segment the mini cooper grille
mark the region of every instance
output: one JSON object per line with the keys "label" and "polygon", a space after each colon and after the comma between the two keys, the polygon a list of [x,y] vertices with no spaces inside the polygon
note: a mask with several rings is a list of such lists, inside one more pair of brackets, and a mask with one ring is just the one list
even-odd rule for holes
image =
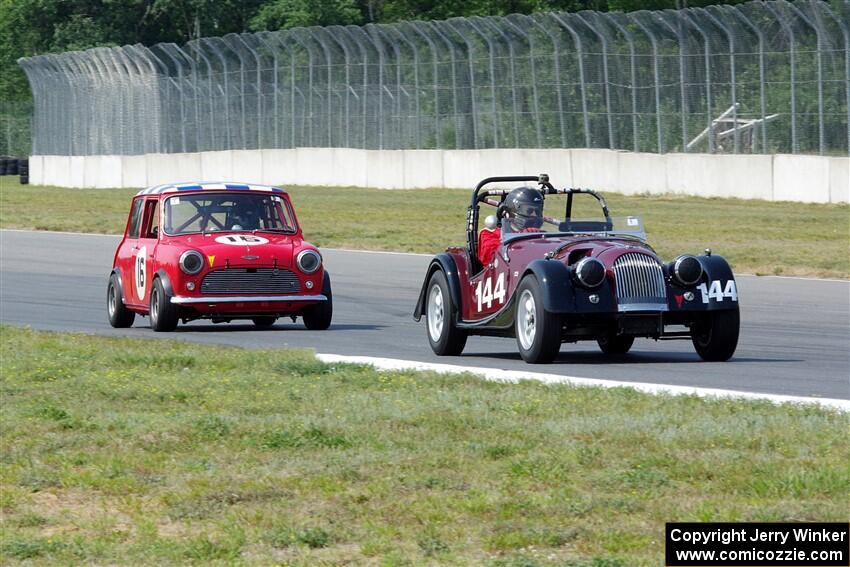
{"label": "mini cooper grille", "polygon": [[635,308],[639,305],[654,304],[666,304],[666,288],[661,265],[652,257],[645,254],[635,253],[626,253],[618,258],[614,264],[614,270],[617,296],[621,309]]}
{"label": "mini cooper grille", "polygon": [[298,278],[291,270],[268,268],[231,268],[211,271],[204,277],[201,287],[201,292],[205,294],[262,294],[269,295],[298,293],[300,289],[300,283]]}

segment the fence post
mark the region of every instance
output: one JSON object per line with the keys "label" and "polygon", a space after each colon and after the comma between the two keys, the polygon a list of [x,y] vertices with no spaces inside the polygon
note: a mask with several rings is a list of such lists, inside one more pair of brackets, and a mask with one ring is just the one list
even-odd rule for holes
{"label": "fence post", "polygon": [[771,3],[763,3],[762,5],[770,11],[788,36],[790,41],[790,73],[791,103],[792,153],[798,153],[798,147],[796,117],[796,44],[793,29],[787,23],[779,12],[775,8]]}
{"label": "fence post", "polygon": [[182,85],[184,80],[183,73],[182,62],[172,55],[166,48],[166,44],[162,44],[153,47],[158,47],[160,52],[170,59],[174,64],[177,74],[177,79],[176,84],[181,96],[180,101],[181,152],[185,153],[187,148],[185,125],[186,121],[184,103],[184,95]]}
{"label": "fence post", "polygon": [[697,32],[703,39],[705,75],[706,75],[706,110],[708,141],[709,153],[715,153],[714,138],[711,134],[713,123],[713,118],[711,86],[711,71],[710,58],[711,48],[708,36],[699,24],[695,20],[693,15],[689,9],[680,13],[683,21],[688,22]]}
{"label": "fence post", "polygon": [[456,64],[457,59],[454,45],[451,39],[439,29],[438,25],[433,22],[423,22],[423,25],[427,25],[442,39],[449,49],[451,56],[453,107],[453,112],[455,120],[455,149],[460,149],[460,145],[461,117],[458,111],[458,92],[457,87]]}
{"label": "fence post", "polygon": [[[385,33],[392,33],[403,43],[407,44],[410,49],[413,56],[413,65],[414,87],[415,94],[414,99],[415,113],[416,117],[415,122],[415,136],[417,149],[421,148],[421,123],[419,93],[419,58],[418,49],[415,44],[408,39],[398,28],[401,24],[389,25],[384,29]],[[399,64],[398,68],[399,76],[399,86],[403,88],[401,81],[401,59],[399,59]],[[405,90],[406,95],[409,101],[410,96]]]}
{"label": "fence post", "polygon": [[[429,35],[425,33],[418,27],[417,22],[405,22],[401,25],[407,26],[424,39],[432,53],[433,73],[434,106],[435,134],[435,143],[437,148],[442,148],[440,137],[440,119],[439,96],[438,79],[439,75],[438,68],[438,54],[436,45]],[[419,114],[419,105],[417,96],[417,114]]]}
{"label": "fence post", "polygon": [[[519,15],[504,17],[503,21],[514,30],[516,34],[524,37],[529,47],[529,57],[531,77],[536,79],[537,75],[535,64],[535,55],[534,42],[531,34],[527,32],[521,27],[512,22],[511,18]],[[537,84],[537,80],[531,80],[532,94],[532,111],[534,115],[536,142],[536,147],[542,147],[542,135],[539,108],[539,100]]]}
{"label": "fence post", "polygon": [[[666,27],[676,36],[678,41],[679,63],[680,116],[682,132],[682,152],[688,153],[687,105],[686,94],[686,76],[685,69],[687,37],[681,30],[681,26],[675,27],[670,24],[661,14],[656,13],[656,17],[659,22]],[[665,13],[673,12],[674,18],[677,12],[672,10],[664,10]]]}
{"label": "fence post", "polygon": [[[556,93],[556,98],[558,109],[558,113],[561,141],[561,147],[565,148],[567,144],[566,141],[566,129],[564,117],[561,79],[560,78],[560,51],[558,45],[557,37],[548,29],[544,26],[533,16],[516,15],[514,16],[530,23],[545,33],[552,43],[553,47],[553,68],[555,77]],[[538,118],[538,128],[539,126],[539,116]]]}
{"label": "fence post", "polygon": [[476,105],[475,88],[475,81],[474,74],[475,70],[474,49],[472,43],[468,40],[467,35],[457,29],[455,20],[460,18],[456,18],[445,22],[462,40],[467,45],[467,59],[469,78],[472,125],[473,149],[477,149],[480,147],[478,141],[478,114]]}
{"label": "fence post", "polygon": [[729,6],[723,6],[724,10],[736,16],[757,35],[759,43],[759,68],[760,90],[760,109],[762,122],[760,126],[762,141],[762,151],[766,152],[768,147],[767,142],[767,131],[768,125],[765,119],[767,115],[766,108],[766,88],[765,75],[764,52],[765,39],[763,30],[754,24],[743,12],[739,7]]}
{"label": "fence post", "polygon": [[187,43],[187,47],[193,50],[198,57],[203,60],[207,68],[209,108],[209,120],[210,142],[208,149],[210,151],[218,149],[215,143],[215,115],[213,101],[213,91],[212,66],[210,60],[203,51],[199,42],[200,40]]}
{"label": "fence post", "polygon": [[824,45],[820,28],[814,23],[800,10],[792,3],[782,0],[776,0],[786,5],[798,15],[802,21],[809,25],[815,32],[817,40],[817,77],[818,95],[819,155],[824,155],[825,151],[824,122],[823,105],[823,66],[822,57]]}
{"label": "fence post", "polygon": [[279,105],[278,101],[279,95],[279,63],[278,50],[274,49],[274,46],[269,38],[271,32],[265,31],[256,33],[257,39],[267,48],[273,60],[274,71],[273,72],[273,111],[274,139],[273,148],[281,148],[279,132]]}
{"label": "fence post", "polygon": [[636,14],[625,15],[641,28],[650,40],[652,46],[653,58],[653,68],[655,99],[655,108],[656,114],[658,153],[666,153],[666,149],[664,145],[660,97],[660,81],[658,65],[658,53],[657,40],[648,27],[638,20]]}
{"label": "fence post", "polygon": [[328,28],[317,28],[332,41],[339,45],[344,54],[345,62],[345,102],[344,107],[345,117],[344,121],[345,125],[345,147],[350,147],[350,90],[351,92],[350,67],[351,57],[348,46],[340,39],[329,32],[328,29],[334,29],[337,33],[346,34],[345,29],[341,26],[331,26]]}
{"label": "fence post", "polygon": [[562,17],[557,12],[550,15],[569,32],[573,39],[576,47],[577,58],[579,70],[580,87],[582,102],[582,110],[585,140],[585,148],[591,148],[591,140],[589,118],[587,107],[586,83],[585,79],[583,57],[583,50],[581,41],[579,36],[570,24],[566,22],[566,16]]}
{"label": "fence post", "polygon": [[[636,57],[634,43],[634,37],[628,29],[616,20],[614,16],[608,13],[599,15],[606,19],[615,26],[626,39],[628,45],[630,56],[630,86],[632,102],[632,118],[633,140],[633,151],[638,153],[639,149],[638,123],[637,118],[638,114],[637,93]],[[619,17],[625,17],[623,14]]]}
{"label": "fence post", "polygon": [[845,88],[846,108],[848,112],[847,119],[847,134],[848,154],[850,154],[850,24],[846,21],[841,19],[830,9],[828,5],[824,4],[818,4],[828,15],[834,19],[840,28],[844,37],[845,53],[845,75],[846,81]]}
{"label": "fence post", "polygon": [[[499,118],[497,110],[497,99],[495,81],[495,47],[488,34],[480,29],[477,24],[477,20],[481,20],[480,25],[486,25],[486,19],[479,17],[471,17],[466,20],[476,31],[488,45],[490,77],[491,103],[493,121],[494,147],[499,149]],[[515,136],[517,136],[516,109],[514,104],[514,124]],[[513,70],[511,67],[511,81],[513,84]],[[501,30],[496,29],[497,33],[501,33]],[[512,53],[511,55],[511,66],[512,64]]]}
{"label": "fence post", "polygon": [[393,52],[396,66],[396,94],[394,98],[390,92],[388,93],[395,104],[395,128],[397,135],[395,142],[389,145],[393,149],[399,149],[403,147],[403,126],[401,102],[403,87],[401,81],[401,52],[397,43],[386,37],[387,30],[389,26],[376,24],[373,30],[379,42],[389,44]]}
{"label": "fence post", "polygon": [[357,45],[360,50],[363,61],[363,94],[362,109],[363,135],[362,146],[365,150],[368,146],[367,131],[368,97],[368,50],[365,44],[360,39],[369,40],[361,27],[355,26],[345,26],[351,38]]}
{"label": "fence post", "polygon": [[697,9],[702,13],[706,15],[727,36],[730,50],[730,86],[733,121],[735,125],[734,132],[734,154],[740,153],[740,132],[738,127],[737,112],[738,107],[736,86],[737,80],[735,62],[735,46],[734,35],[722,21],[706,9]]}
{"label": "fence post", "polygon": [[608,71],[608,45],[607,38],[595,28],[589,20],[580,12],[575,15],[588,27],[594,35],[599,38],[602,45],[603,69],[603,75],[605,99],[609,142],[609,148],[615,149],[616,147],[614,136],[613,120],[610,97],[610,85]]}

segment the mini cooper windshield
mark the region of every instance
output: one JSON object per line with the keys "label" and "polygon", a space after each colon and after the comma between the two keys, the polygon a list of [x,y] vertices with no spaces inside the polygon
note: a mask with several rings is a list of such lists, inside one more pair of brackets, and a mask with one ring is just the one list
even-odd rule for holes
{"label": "mini cooper windshield", "polygon": [[243,231],[269,231],[293,234],[298,230],[293,213],[283,198],[276,195],[254,192],[235,193],[233,192],[219,193],[204,192],[185,195],[175,195],[165,199],[164,212],[164,230],[166,234],[175,235],[204,232]]}

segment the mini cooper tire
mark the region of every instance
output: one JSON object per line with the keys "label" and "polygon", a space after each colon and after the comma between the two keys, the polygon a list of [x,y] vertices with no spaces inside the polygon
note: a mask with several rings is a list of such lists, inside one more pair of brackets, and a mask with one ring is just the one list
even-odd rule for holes
{"label": "mini cooper tire", "polygon": [[634,343],[635,337],[629,336],[609,334],[596,340],[602,352],[609,355],[622,355],[628,353]]}
{"label": "mini cooper tire", "polygon": [[740,330],[740,313],[738,309],[709,312],[706,319],[692,326],[692,341],[698,355],[705,361],[725,361],[731,358],[736,349]]}
{"label": "mini cooper tire", "polygon": [[255,326],[261,328],[269,328],[273,326],[277,320],[277,317],[271,316],[252,317],[252,321]]}
{"label": "mini cooper tire", "polygon": [[158,332],[165,332],[174,331],[178,324],[178,316],[177,307],[170,302],[170,298],[167,294],[160,278],[156,277],[154,280],[150,297],[150,326],[153,331]]}
{"label": "mini cooper tire", "polygon": [[465,346],[468,336],[465,330],[457,328],[454,322],[457,307],[453,305],[447,280],[444,273],[438,269],[432,275],[428,282],[426,293],[425,315],[426,321],[426,333],[433,352],[439,356],[456,356],[461,354]]}
{"label": "mini cooper tire", "polygon": [[515,329],[518,349],[521,356],[526,362],[534,364],[551,362],[559,352],[561,343],[561,321],[559,316],[545,310],[542,291],[537,278],[533,275],[529,275],[522,280],[516,292],[517,302],[515,314]]}
{"label": "mini cooper tire", "polygon": [[109,280],[107,292],[107,312],[110,325],[114,328],[127,328],[132,326],[135,318],[135,313],[127,308],[123,302],[119,279],[116,274],[112,274]]}
{"label": "mini cooper tire", "polygon": [[332,292],[329,274],[325,271],[323,283],[322,293],[327,299],[305,309],[303,313],[303,320],[305,327],[309,330],[325,330],[329,328],[332,320],[333,306]]}

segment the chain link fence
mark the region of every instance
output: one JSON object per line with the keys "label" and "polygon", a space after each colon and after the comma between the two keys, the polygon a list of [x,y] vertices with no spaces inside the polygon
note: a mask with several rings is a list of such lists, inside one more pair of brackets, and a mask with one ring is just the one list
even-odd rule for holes
{"label": "chain link fence", "polygon": [[644,152],[805,153],[847,155],[850,144],[850,1],[776,0],[731,6],[625,13],[583,12],[460,18],[381,25],[316,27],[199,39],[181,46],[171,43],[105,48],[20,59],[34,94],[33,153],[67,155],[132,154],[303,147],[344,147],[374,149],[561,148],[614,148]]}
{"label": "chain link fence", "polygon": [[25,156],[30,153],[32,106],[31,102],[16,102],[0,101],[0,156]]}

